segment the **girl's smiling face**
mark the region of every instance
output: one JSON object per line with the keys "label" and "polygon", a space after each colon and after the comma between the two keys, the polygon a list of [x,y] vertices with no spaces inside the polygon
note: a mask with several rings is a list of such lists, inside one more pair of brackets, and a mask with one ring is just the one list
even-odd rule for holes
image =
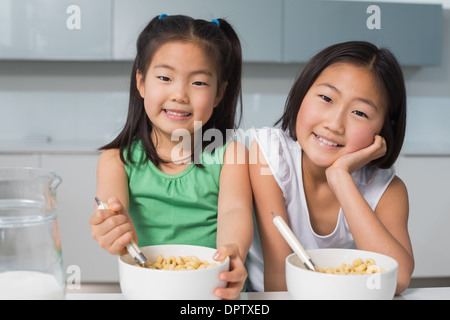
{"label": "girl's smiling face", "polygon": [[194,43],[177,41],[167,43],[161,46],[155,53],[144,78],[143,74],[138,71],[136,75],[138,91],[143,99],[146,113],[153,125],[154,132],[170,139],[176,129],[187,129],[191,135],[194,131],[194,121],[201,121],[203,126],[210,118],[214,109],[221,100],[218,85],[218,80],[216,69],[200,47]]}
{"label": "girl's smiling face", "polygon": [[342,155],[351,153],[369,146],[374,142],[374,138],[382,129],[385,116],[385,108],[381,94],[378,89],[378,85],[372,73],[368,69],[348,63],[337,63],[327,67],[319,76],[307,93],[304,98],[297,116],[296,131],[298,141],[305,155],[316,165],[322,167],[329,167]]}

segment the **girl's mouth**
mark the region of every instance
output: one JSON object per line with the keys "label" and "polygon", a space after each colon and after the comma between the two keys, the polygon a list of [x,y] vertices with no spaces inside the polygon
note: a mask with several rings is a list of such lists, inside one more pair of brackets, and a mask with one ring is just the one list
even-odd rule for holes
{"label": "girl's mouth", "polygon": [[165,114],[170,118],[175,119],[185,119],[191,116],[193,114],[191,113],[180,110],[166,109],[164,109]]}
{"label": "girl's mouth", "polygon": [[327,140],[324,138],[314,133],[312,134],[321,142],[326,145],[333,147],[343,147],[343,145],[339,144],[338,143]]}

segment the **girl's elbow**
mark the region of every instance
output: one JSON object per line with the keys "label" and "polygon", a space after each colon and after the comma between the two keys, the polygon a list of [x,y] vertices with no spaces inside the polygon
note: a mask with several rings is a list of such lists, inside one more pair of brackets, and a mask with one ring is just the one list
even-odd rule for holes
{"label": "girl's elbow", "polygon": [[414,260],[412,259],[407,269],[402,271],[399,269],[397,284],[395,295],[399,295],[406,290],[409,286],[412,274],[414,270]]}
{"label": "girl's elbow", "polygon": [[405,291],[408,287],[409,286],[410,278],[406,281],[397,281],[397,285],[395,293],[395,295],[399,295]]}

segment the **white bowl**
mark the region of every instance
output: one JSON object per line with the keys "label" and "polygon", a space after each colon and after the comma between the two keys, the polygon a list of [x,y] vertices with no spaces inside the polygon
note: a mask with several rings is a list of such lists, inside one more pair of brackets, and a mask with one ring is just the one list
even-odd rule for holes
{"label": "white bowl", "polygon": [[384,272],[365,275],[347,275],[329,274],[311,271],[306,269],[295,254],[289,255],[286,259],[286,280],[288,291],[293,299],[327,299],[342,300],[346,299],[351,300],[382,300],[393,299],[397,283],[398,263],[393,259],[385,255],[366,251],[349,249],[318,249],[307,251],[318,268],[325,268],[329,266],[337,268],[342,263],[351,264],[355,258],[359,258],[364,259],[371,258],[375,260],[376,265],[384,269]]}
{"label": "white bowl", "polygon": [[[219,273],[229,270],[229,258],[227,257],[224,261],[218,262],[217,266],[205,269],[180,271],[149,269],[137,266],[132,257],[128,254],[119,257],[119,273],[121,290],[125,299],[141,300],[145,299],[152,300],[207,300],[218,299],[214,294],[214,290],[219,287],[225,287],[227,283],[219,280]],[[216,262],[212,258],[217,249],[198,246],[186,245],[156,245],[141,248],[142,253],[152,262],[155,262],[156,257],[160,254],[165,258],[172,256],[196,256],[201,260],[206,260],[210,262]]]}

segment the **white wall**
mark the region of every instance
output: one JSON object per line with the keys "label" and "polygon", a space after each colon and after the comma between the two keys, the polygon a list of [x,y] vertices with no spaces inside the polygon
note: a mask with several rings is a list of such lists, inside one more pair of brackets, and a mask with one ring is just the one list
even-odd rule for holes
{"label": "white wall", "polygon": [[[131,62],[65,62],[31,61],[0,61],[0,136],[0,140],[20,140],[30,136],[50,136],[54,141],[93,140],[109,140],[120,128],[126,113]],[[440,153],[445,149],[450,152],[449,142],[450,128],[443,119],[450,119],[450,48],[450,10],[444,10],[443,64],[438,67],[408,68],[404,70],[409,99],[409,118],[405,151],[409,148],[417,148],[418,143],[428,146],[428,151]],[[285,99],[296,76],[301,71],[302,65],[267,64],[247,63],[244,67],[243,79],[244,99],[244,116],[243,127],[270,125],[274,123],[282,113]],[[431,150],[429,142],[434,142]],[[95,121],[101,117],[103,121]]]}

